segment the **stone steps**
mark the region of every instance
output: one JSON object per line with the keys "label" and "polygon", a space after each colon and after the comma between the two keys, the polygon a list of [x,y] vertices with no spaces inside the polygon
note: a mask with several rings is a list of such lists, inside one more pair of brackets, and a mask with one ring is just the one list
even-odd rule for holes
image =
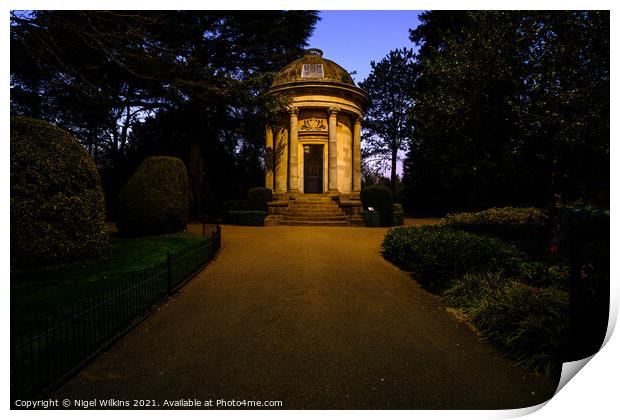
{"label": "stone steps", "polygon": [[295,207],[292,206],[288,208],[287,212],[314,213],[339,213],[343,210],[341,210],[337,207],[327,207],[323,208],[321,207],[313,208],[315,207],[310,208],[300,207],[295,206]]}
{"label": "stone steps", "polygon": [[280,225],[291,226],[332,226],[336,227],[338,226],[347,227],[349,223],[345,220],[341,221],[320,221],[306,220],[302,221],[294,220],[288,220],[284,219],[279,222]]}
{"label": "stone steps", "polygon": [[330,196],[320,195],[313,196],[311,195],[306,195],[290,201],[287,209],[282,214],[279,224],[290,226],[348,226],[349,224],[344,213],[340,208],[336,202],[332,200]]}
{"label": "stone steps", "polygon": [[304,196],[297,197],[296,202],[333,202],[332,198],[330,196],[320,195],[302,195]]}
{"label": "stone steps", "polygon": [[336,203],[332,201],[292,201],[291,200],[290,205],[313,206],[337,206],[337,203]]}
{"label": "stone steps", "polygon": [[321,213],[317,214],[299,213],[287,213],[282,216],[286,219],[326,219],[324,218],[333,219],[341,219],[345,217],[345,215],[341,213]]}
{"label": "stone steps", "polygon": [[323,203],[319,202],[313,203],[307,202],[309,203],[299,203],[291,202],[288,207],[293,207],[314,208],[339,208],[338,204],[334,203]]}
{"label": "stone steps", "polygon": [[346,221],[346,217],[343,215],[316,216],[298,215],[286,215],[282,220],[291,221]]}
{"label": "stone steps", "polygon": [[[357,207],[360,207],[359,200],[339,201],[334,201],[331,196],[327,195],[318,194],[316,195],[299,195],[294,198],[286,197],[286,201],[278,201],[278,206],[273,206],[270,210],[277,209],[272,214],[273,221],[269,221],[270,224],[289,226],[364,226],[364,220],[359,214]],[[344,202],[344,211],[341,207]]]}

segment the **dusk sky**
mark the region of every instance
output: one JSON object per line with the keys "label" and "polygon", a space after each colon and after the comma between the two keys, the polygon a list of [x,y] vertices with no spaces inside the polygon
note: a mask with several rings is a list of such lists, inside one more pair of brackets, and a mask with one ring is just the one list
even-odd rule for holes
{"label": "dusk sky", "polygon": [[[388,54],[390,50],[406,47],[416,48],[409,38],[409,29],[415,28],[419,24],[418,15],[422,12],[411,10],[330,10],[320,12],[321,19],[317,24],[313,35],[309,41],[309,47],[321,49],[324,53],[324,57],[336,62],[348,71],[358,71],[353,77],[354,81],[358,84],[366,78],[371,70],[370,61],[379,61]],[[397,162],[397,173],[402,177],[402,159]],[[404,153],[400,152],[399,159],[404,158]]]}
{"label": "dusk sky", "polygon": [[357,84],[366,78],[371,70],[370,61],[379,61],[388,54],[390,50],[405,47],[413,48],[414,44],[409,39],[409,29],[418,26],[418,15],[420,11],[407,10],[403,11],[391,10],[386,11],[366,10],[332,10],[319,12],[321,19],[316,26],[315,31],[309,42],[309,47],[322,49],[325,58],[333,60],[349,71],[358,71],[353,77]]}

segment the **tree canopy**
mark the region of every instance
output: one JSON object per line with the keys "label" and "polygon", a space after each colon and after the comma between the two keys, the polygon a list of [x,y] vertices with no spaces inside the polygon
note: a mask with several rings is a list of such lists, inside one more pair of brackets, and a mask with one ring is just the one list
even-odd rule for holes
{"label": "tree canopy", "polygon": [[403,48],[391,51],[380,62],[371,61],[371,74],[359,85],[370,94],[372,103],[367,111],[364,124],[365,138],[364,157],[370,168],[374,165],[375,169],[381,171],[388,161],[391,173],[391,191],[394,196],[397,178],[396,169],[399,151],[405,150],[411,135],[411,126],[407,120],[413,101],[411,88],[415,79],[414,54],[412,49]]}
{"label": "tree canopy", "polygon": [[[35,11],[26,13],[13,12],[11,18],[11,107],[13,113],[39,117],[59,125],[74,133],[95,157],[107,184],[109,194],[114,195],[136,166],[150,153],[185,154],[183,147],[191,141],[202,143],[207,168],[235,172],[235,165],[242,161],[246,174],[253,178],[262,165],[262,133],[268,111],[279,104],[262,94],[268,87],[275,72],[301,54],[318,20],[317,12],[302,11]],[[242,179],[239,184],[257,183],[257,179]],[[243,185],[228,188],[232,195]]]}
{"label": "tree canopy", "polygon": [[[558,198],[609,203],[609,11],[433,11],[420,14],[420,26],[410,31],[410,38],[419,48],[417,54],[407,48],[390,52],[382,61],[372,63],[372,74],[361,84],[374,98],[365,122],[365,153],[390,164],[394,183],[398,150],[408,150],[404,164],[405,204],[411,210],[445,211],[501,205],[552,205]],[[72,132],[95,158],[110,203],[138,164],[148,155],[171,155],[190,161],[190,150],[197,151],[201,164],[189,175],[208,204],[235,197],[261,183],[264,166],[264,127],[284,104],[264,94],[276,71],[300,55],[319,18],[315,11],[37,11],[11,13],[11,112],[41,118]],[[196,185],[196,177],[206,180]]]}
{"label": "tree canopy", "polygon": [[420,210],[444,210],[485,207],[503,204],[552,205],[559,196],[564,200],[604,200],[609,188],[609,12],[569,11],[522,12],[486,11],[458,12],[432,11],[420,15],[421,25],[410,32],[411,38],[420,48],[416,57],[418,72],[413,87],[415,102],[410,114],[413,133],[404,167],[404,179],[409,208]]}

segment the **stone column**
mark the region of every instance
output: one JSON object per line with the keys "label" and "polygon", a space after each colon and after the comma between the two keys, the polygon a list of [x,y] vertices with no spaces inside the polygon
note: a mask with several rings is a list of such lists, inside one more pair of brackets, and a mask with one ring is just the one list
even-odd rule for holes
{"label": "stone column", "polygon": [[328,127],[328,133],[329,137],[328,146],[328,166],[329,170],[328,175],[328,185],[330,193],[337,193],[338,188],[337,179],[337,115],[340,110],[341,109],[333,107],[328,109],[329,116]]}
{"label": "stone column", "polygon": [[355,120],[354,126],[353,137],[353,164],[352,175],[353,179],[352,184],[352,188],[353,192],[361,192],[361,131],[362,117],[358,115]]}
{"label": "stone column", "polygon": [[271,127],[267,126],[265,135],[266,141],[266,152],[265,156],[266,162],[265,161],[266,170],[265,175],[266,173],[265,185],[266,187],[275,191],[275,154],[273,132]]}
{"label": "stone column", "polygon": [[298,109],[294,107],[290,112],[289,144],[289,192],[298,192],[298,119]]}

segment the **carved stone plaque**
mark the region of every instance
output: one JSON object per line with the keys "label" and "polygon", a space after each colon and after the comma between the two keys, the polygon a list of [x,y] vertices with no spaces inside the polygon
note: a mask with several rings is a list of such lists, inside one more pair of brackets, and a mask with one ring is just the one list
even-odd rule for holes
{"label": "carved stone plaque", "polygon": [[325,122],[323,119],[313,117],[303,120],[303,121],[301,125],[301,130],[306,131],[326,131],[327,129]]}

